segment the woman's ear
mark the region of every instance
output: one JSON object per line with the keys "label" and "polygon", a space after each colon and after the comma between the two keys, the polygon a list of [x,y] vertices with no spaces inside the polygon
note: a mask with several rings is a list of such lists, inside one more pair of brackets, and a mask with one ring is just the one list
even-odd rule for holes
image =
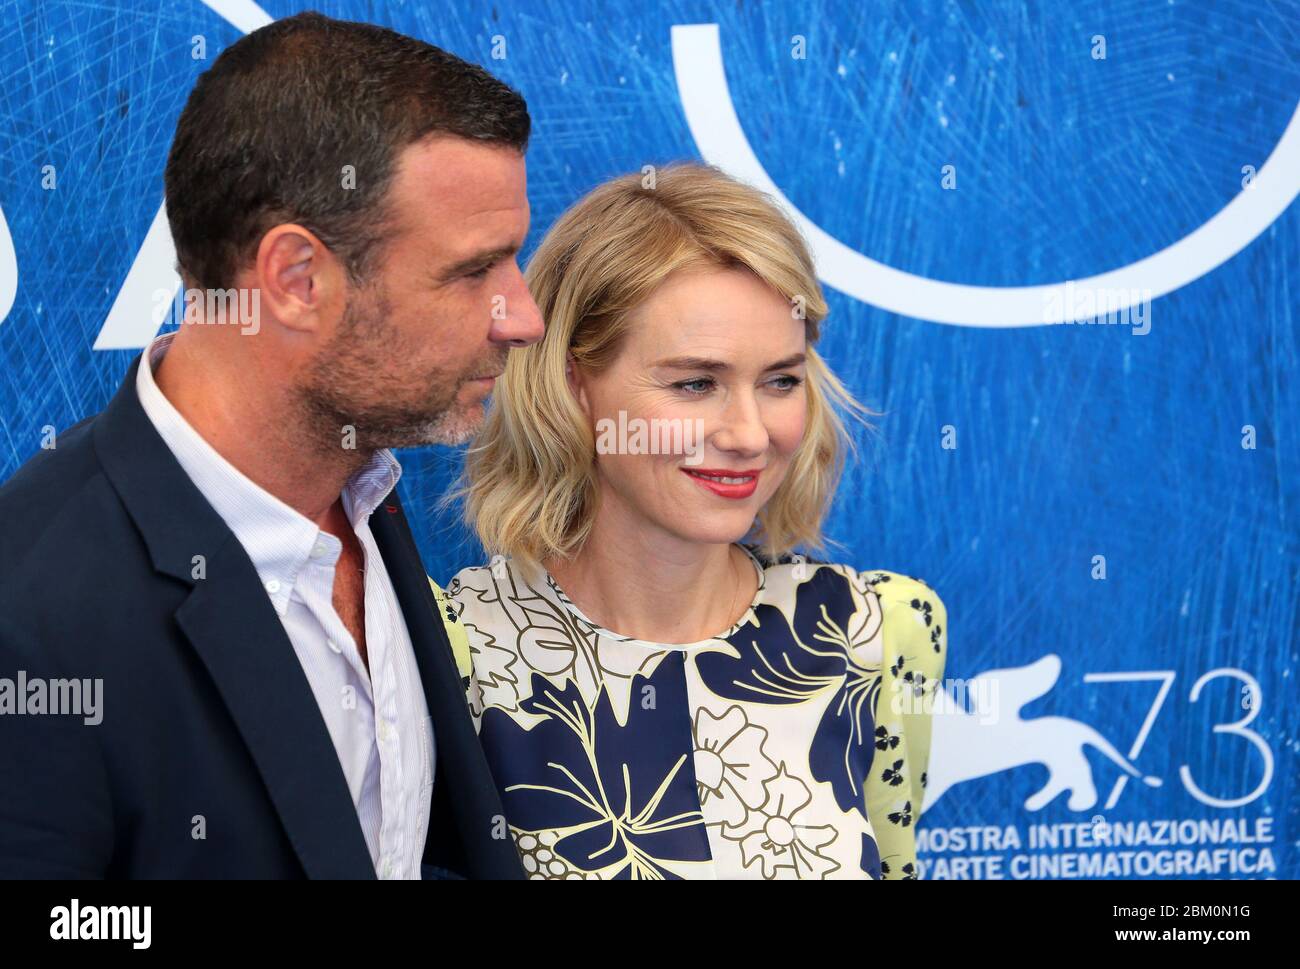
{"label": "woman's ear", "polygon": [[565,373],[570,389],[583,412],[590,418],[590,410],[586,390],[578,364],[570,352],[566,357],[566,364]]}

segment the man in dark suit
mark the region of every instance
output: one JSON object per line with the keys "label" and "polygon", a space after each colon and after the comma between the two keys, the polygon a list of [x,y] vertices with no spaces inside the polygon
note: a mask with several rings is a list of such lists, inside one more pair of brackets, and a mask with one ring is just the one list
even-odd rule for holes
{"label": "man in dark suit", "polygon": [[515,878],[523,876],[470,716],[446,635],[395,487],[401,469],[388,448],[465,441],[482,418],[482,404],[510,349],[537,341],[543,326],[514,259],[529,226],[523,159],[530,122],[522,97],[481,70],[427,44],[375,27],[304,14],[268,25],[231,45],[198,81],[179,120],[165,175],[168,216],[185,291],[185,319],[136,360],[107,409],[62,433],[0,490],[0,877]]}

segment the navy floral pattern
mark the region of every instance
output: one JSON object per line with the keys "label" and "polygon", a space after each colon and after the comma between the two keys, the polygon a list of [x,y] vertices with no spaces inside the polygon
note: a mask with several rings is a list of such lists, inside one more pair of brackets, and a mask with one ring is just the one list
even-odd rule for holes
{"label": "navy floral pattern", "polygon": [[705,684],[718,696],[773,704],[803,703],[823,693],[831,697],[813,738],[809,753],[813,779],[830,782],[841,810],[865,812],[861,794],[874,752],[873,700],[881,685],[880,669],[866,655],[870,635],[876,630],[867,619],[854,623],[864,606],[854,600],[846,576],[831,568],[819,568],[809,580],[798,585],[793,621],[787,621],[776,606],[762,604],[753,609],[754,619],[729,638],[739,655],[715,651],[698,656],[696,663]]}
{"label": "navy floral pattern", "polygon": [[463,571],[448,585],[449,626],[462,668],[469,667],[467,697],[503,801],[508,826],[529,876],[541,879],[761,878],[765,879],[916,878],[914,831],[923,800],[931,728],[924,701],[934,693],[946,659],[946,615],[943,603],[926,584],[900,574],[795,560],[765,564],[747,547],[759,575],[759,590],[748,612],[730,629],[697,644],[666,645],[623,637],[590,621],[545,572],[526,577],[513,561]]}
{"label": "navy floral pattern", "polygon": [[[488,708],[480,732],[495,777],[510,779],[502,788],[503,803],[511,825],[523,831],[555,831],[554,851],[571,868],[585,873],[604,872],[606,877],[652,879],[674,877],[674,871],[658,861],[708,862],[709,851],[689,760],[689,724],[681,724],[678,737],[665,734],[656,712],[634,703],[627,725],[618,724],[608,696],[603,690],[590,708],[572,680],[558,687],[536,673],[531,694],[521,707],[538,718],[536,725],[526,730],[504,710]],[[685,703],[680,657],[672,657],[643,682],[676,708]]]}

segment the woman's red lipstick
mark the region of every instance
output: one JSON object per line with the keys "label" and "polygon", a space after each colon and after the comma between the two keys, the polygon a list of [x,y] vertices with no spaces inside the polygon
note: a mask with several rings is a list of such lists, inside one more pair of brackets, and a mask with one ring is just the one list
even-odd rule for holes
{"label": "woman's red lipstick", "polygon": [[706,489],[722,497],[732,499],[742,499],[750,497],[755,491],[761,469],[741,470],[697,468],[681,468],[682,472]]}

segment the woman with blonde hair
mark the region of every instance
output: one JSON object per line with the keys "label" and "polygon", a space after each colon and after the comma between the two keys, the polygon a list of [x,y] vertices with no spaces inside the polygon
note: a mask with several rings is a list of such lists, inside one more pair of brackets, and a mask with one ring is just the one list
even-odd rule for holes
{"label": "woman with blonde hair", "polygon": [[930,733],[928,708],[947,655],[944,604],[928,586],[904,575],[812,560],[825,544],[821,529],[850,441],[843,418],[866,415],[814,349],[827,310],[806,244],[768,197],[708,166],[683,164],[615,179],[597,188],[564,214],[543,240],[525,275],[547,326],[542,341],[511,353],[480,436],[468,453],[459,497],[492,562],[456,575],[445,597],[476,723],[506,809],[502,821],[534,878],[916,878],[914,824],[921,811]]}

